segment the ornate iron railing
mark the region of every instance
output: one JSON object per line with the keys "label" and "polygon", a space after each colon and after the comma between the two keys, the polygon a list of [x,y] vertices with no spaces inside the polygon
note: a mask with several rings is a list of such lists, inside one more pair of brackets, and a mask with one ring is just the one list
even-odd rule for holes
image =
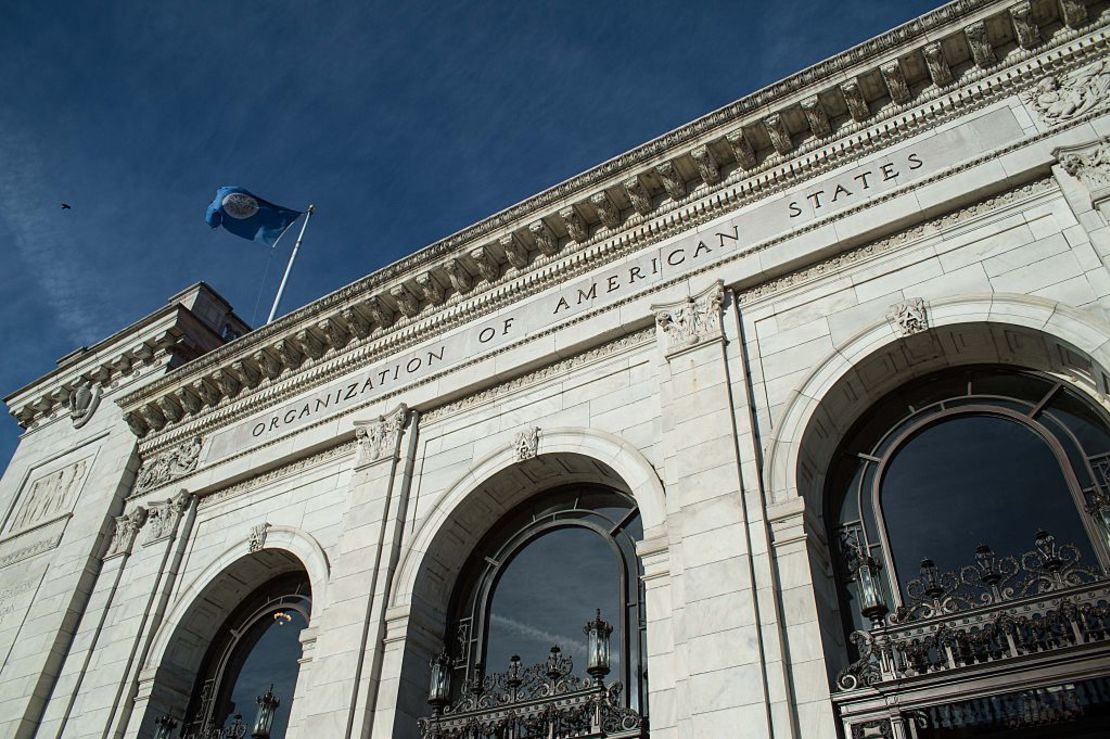
{"label": "ornate iron railing", "polygon": [[951,670],[1086,644],[1110,641],[1110,580],[1096,569],[1084,566],[1078,548],[1069,544],[1059,545],[1051,535],[1041,531],[1036,536],[1034,549],[1017,557],[998,557],[985,545],[978,548],[974,563],[957,571],[940,572],[930,560],[922,561],[921,576],[906,583],[907,603],[871,630],[854,632],[850,638],[858,652],[858,659],[839,673],[836,684],[845,691],[896,679]]}
{"label": "ornate iron railing", "polygon": [[574,677],[572,660],[554,647],[546,662],[523,668],[518,658],[513,660],[508,671],[488,675],[470,682],[460,697],[431,716],[418,720],[422,739],[561,739],[626,738],[646,736],[646,720],[637,712],[620,704],[622,685],[617,683],[607,686],[599,679]]}

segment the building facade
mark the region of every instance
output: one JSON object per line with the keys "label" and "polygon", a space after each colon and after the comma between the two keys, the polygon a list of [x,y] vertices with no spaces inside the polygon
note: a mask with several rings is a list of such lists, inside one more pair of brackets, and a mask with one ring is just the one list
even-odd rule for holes
{"label": "building facade", "polygon": [[212,290],[201,284],[5,399],[25,433],[0,486],[0,737],[40,737],[830,737],[1104,736],[1110,721],[1110,370],[1110,3],[1079,0],[958,0],[614,159],[252,332]]}

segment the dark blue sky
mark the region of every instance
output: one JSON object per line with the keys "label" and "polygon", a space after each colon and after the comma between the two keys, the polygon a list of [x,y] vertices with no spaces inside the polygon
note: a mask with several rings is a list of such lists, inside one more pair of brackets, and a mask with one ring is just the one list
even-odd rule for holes
{"label": "dark blue sky", "polygon": [[[210,1],[181,3],[40,1],[6,4],[0,37],[0,325],[7,354],[0,364],[0,394],[6,394],[50,370],[58,357],[106,336],[163,304],[169,296],[197,280],[209,281],[253,326],[263,322],[292,239],[281,242],[265,279],[269,250],[205,226],[203,212],[218,185],[238,184],[287,207],[319,206],[284,300],[285,313],[530,195],[802,68],[942,4],[935,0],[771,0],[523,3]],[[19,430],[12,418],[0,420],[0,465],[14,452]]]}

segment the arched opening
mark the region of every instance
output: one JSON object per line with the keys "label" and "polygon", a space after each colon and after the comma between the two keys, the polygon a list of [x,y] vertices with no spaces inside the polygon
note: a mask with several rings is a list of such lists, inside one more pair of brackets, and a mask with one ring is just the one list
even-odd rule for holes
{"label": "arched opening", "polygon": [[154,735],[157,721],[167,717],[175,727],[168,736],[199,737],[234,726],[240,720],[248,737],[258,714],[258,699],[271,691],[277,702],[272,711],[271,738],[285,737],[292,715],[303,650],[301,637],[311,621],[313,595],[306,569],[299,559],[286,550],[268,548],[235,559],[192,595],[186,607],[165,626],[173,630],[164,636],[164,649],[152,656],[155,669],[149,697],[143,710],[142,735]]}

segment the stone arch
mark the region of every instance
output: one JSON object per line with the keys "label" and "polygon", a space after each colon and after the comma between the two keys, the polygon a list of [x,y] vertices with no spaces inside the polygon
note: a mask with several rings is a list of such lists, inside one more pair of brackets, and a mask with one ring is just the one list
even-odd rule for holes
{"label": "stone arch", "polygon": [[208,645],[229,614],[260,584],[282,574],[301,571],[307,575],[311,586],[315,612],[320,612],[327,601],[329,567],[326,554],[314,538],[295,528],[284,526],[268,526],[264,547],[251,553],[245,539],[226,548],[200,572],[183,585],[158,630],[140,679],[147,684],[140,692],[139,706],[143,727],[159,714],[182,709],[189,698]]}
{"label": "stone arch", "polygon": [[[427,601],[428,593],[419,591],[419,584],[428,579],[420,577],[429,564],[428,555],[435,556],[435,541],[443,539],[446,527],[462,525],[466,533],[455,541],[472,546],[486,529],[473,516],[466,503],[481,510],[482,518],[490,524],[525,498],[548,487],[570,483],[591,481],[608,484],[631,495],[640,509],[646,536],[663,525],[665,514],[664,489],[656,471],[637,449],[616,435],[584,428],[541,429],[537,457],[522,461],[508,444],[486,455],[445,492],[418,531],[400,563],[392,600],[393,606],[402,606],[415,595]],[[505,495],[490,488],[499,488],[516,475],[526,476],[517,495]],[[554,463],[562,468],[541,469]],[[476,498],[488,499],[473,506]]]}
{"label": "stone arch", "polygon": [[387,618],[383,675],[393,676],[382,681],[375,720],[375,734],[400,737],[416,736],[416,718],[426,713],[426,660],[441,649],[446,610],[460,569],[479,540],[507,513],[528,498],[548,489],[574,483],[600,483],[631,495],[637,503],[647,539],[661,532],[665,516],[664,489],[656,471],[637,449],[613,434],[582,428],[541,429],[537,455],[522,460],[508,442],[480,459],[443,494],[415,534],[398,567]]}
{"label": "stone arch", "polygon": [[844,342],[816,366],[787,401],[768,446],[765,483],[773,504],[803,497],[807,508],[820,518],[825,471],[839,440],[864,411],[887,392],[916,377],[947,367],[980,363],[1010,365],[1045,371],[1067,380],[1104,405],[1110,389],[1110,326],[1089,312],[1033,296],[996,293],[946,298],[931,302],[928,315],[929,331],[906,337],[900,336],[886,319],[875,323]]}

